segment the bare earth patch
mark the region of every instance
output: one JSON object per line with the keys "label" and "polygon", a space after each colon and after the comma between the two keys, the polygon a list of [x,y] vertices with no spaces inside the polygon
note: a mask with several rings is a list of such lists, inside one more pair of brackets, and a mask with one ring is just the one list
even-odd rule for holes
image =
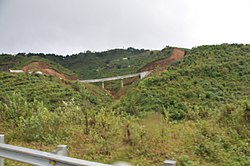
{"label": "bare earth patch", "polygon": [[174,48],[172,51],[172,53],[170,57],[162,60],[158,60],[150,63],[146,65],[140,70],[141,72],[145,71],[149,71],[153,70],[157,68],[161,70],[164,70],[165,69],[170,65],[177,60],[182,59],[185,55],[185,51],[181,49],[177,48]]}
{"label": "bare earth patch", "polygon": [[60,78],[67,80],[74,80],[75,78],[62,73],[60,73],[51,68],[50,65],[44,62],[33,62],[23,67],[22,70],[26,72],[34,72],[39,71],[43,73],[43,74],[50,75],[55,77]]}

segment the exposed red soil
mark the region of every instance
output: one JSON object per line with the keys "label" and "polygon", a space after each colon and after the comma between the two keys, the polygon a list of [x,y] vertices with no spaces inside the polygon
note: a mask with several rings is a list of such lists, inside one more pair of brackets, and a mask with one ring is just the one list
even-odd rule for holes
{"label": "exposed red soil", "polygon": [[174,48],[172,51],[171,56],[169,58],[161,60],[158,60],[150,63],[144,66],[140,71],[141,72],[145,71],[149,71],[153,70],[157,68],[161,70],[165,69],[170,65],[177,60],[182,59],[185,55],[185,51],[181,49],[177,48]]}
{"label": "exposed red soil", "polygon": [[60,73],[52,69],[49,64],[48,64],[44,62],[33,62],[23,67],[22,70],[26,72],[34,72],[39,71],[43,73],[43,74],[50,75],[56,77],[61,78],[65,80],[73,80],[77,79],[71,76],[65,75],[67,74]]}

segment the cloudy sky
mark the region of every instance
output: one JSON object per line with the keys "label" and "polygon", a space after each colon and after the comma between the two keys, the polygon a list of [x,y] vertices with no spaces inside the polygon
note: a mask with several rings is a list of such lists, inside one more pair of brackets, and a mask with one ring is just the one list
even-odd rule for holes
{"label": "cloudy sky", "polygon": [[63,54],[69,54],[81,52],[86,50],[99,51],[115,48],[126,48],[131,46],[136,48],[161,49],[167,45],[190,48],[195,46],[207,44],[234,43],[250,43],[250,0],[0,0],[0,53],[37,52]]}

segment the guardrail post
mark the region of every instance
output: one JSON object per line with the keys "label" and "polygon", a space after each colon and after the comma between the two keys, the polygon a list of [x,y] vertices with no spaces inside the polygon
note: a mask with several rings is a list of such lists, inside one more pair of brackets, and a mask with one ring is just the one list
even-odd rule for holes
{"label": "guardrail post", "polygon": [[164,162],[164,166],[176,166],[176,161],[170,160],[165,160]]}
{"label": "guardrail post", "polygon": [[125,162],[118,161],[120,162],[115,162],[115,163],[111,165],[113,166],[133,166],[129,163]]}
{"label": "guardrail post", "polygon": [[67,146],[68,145],[58,145],[56,151],[55,149],[52,153],[64,156],[67,156],[68,155]]}
{"label": "guardrail post", "polygon": [[[0,134],[0,143],[4,143],[4,135],[2,134]],[[2,158],[0,158],[0,166],[4,166],[4,159]]]}

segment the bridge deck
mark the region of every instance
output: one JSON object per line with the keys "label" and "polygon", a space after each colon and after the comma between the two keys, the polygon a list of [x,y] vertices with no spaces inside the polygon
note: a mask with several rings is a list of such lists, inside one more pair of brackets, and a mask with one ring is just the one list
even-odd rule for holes
{"label": "bridge deck", "polygon": [[140,76],[140,78],[143,78],[147,76],[150,72],[151,71],[146,71],[144,72],[133,74],[121,76],[111,77],[98,79],[82,80],[77,80],[80,82],[86,83],[90,83],[103,82],[116,80],[120,80],[124,79],[129,78]]}

